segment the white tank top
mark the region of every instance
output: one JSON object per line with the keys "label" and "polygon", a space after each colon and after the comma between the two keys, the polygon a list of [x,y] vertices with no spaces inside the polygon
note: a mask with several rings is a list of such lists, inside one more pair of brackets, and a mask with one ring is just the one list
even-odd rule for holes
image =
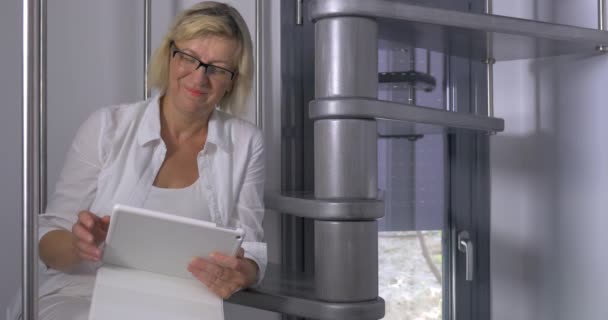
{"label": "white tank top", "polygon": [[152,186],[143,204],[144,208],[151,210],[163,212],[185,217],[203,220],[207,221],[211,221],[209,202],[205,191],[201,188],[199,179],[190,186],[183,188],[171,189]]}

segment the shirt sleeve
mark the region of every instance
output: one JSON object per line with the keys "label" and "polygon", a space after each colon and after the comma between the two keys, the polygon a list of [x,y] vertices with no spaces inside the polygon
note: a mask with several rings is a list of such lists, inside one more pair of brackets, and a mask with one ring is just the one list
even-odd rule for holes
{"label": "shirt sleeve", "polygon": [[39,230],[38,234],[39,240],[47,233],[54,230],[66,230],[71,231],[72,226],[77,220],[77,216],[80,211],[89,209],[95,197],[97,189],[97,180],[102,166],[101,149],[101,134],[103,118],[103,112],[99,110],[90,116],[80,127],[67,153],[62,171],[55,187],[55,191],[50,198],[44,213],[39,216]]}
{"label": "shirt sleeve", "polygon": [[254,286],[258,286],[263,280],[267,263],[267,249],[266,244],[263,240],[264,236],[264,231],[262,225],[264,214],[264,205],[263,200],[265,175],[264,160],[264,150],[263,139],[261,131],[256,130],[252,142],[250,155],[242,188],[237,201],[237,209],[239,218],[238,226],[245,231],[245,238],[242,246],[245,252],[245,257],[254,260],[258,266],[259,270],[256,283]]}

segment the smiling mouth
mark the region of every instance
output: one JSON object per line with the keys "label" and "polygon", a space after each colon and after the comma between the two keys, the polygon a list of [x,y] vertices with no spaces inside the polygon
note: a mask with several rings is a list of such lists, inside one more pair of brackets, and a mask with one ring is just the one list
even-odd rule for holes
{"label": "smiling mouth", "polygon": [[194,89],[186,88],[186,91],[191,95],[195,97],[199,97],[205,94],[205,92],[198,90]]}

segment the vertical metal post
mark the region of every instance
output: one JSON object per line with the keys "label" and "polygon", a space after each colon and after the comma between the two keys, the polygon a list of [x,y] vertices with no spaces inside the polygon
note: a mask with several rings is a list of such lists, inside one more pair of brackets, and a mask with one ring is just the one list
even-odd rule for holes
{"label": "vertical metal post", "polygon": [[455,111],[454,108],[455,103],[454,102],[453,76],[453,73],[451,69],[451,65],[452,61],[451,57],[450,46],[448,46],[448,51],[443,54],[444,65],[443,66],[445,82],[447,84],[445,87],[445,110],[450,111]]}
{"label": "vertical metal post", "polygon": [[303,23],[303,0],[296,0],[296,25],[302,25]]}
{"label": "vertical metal post", "polygon": [[[371,19],[352,17],[337,17],[315,21],[315,98],[345,97],[343,96],[377,98],[378,77],[377,56],[377,23]],[[358,119],[326,119],[315,121],[315,198],[376,198],[377,182],[376,124],[374,120]]]}
{"label": "vertical metal post", "polygon": [[324,119],[315,121],[314,126],[315,197],[326,199],[345,198],[366,199],[364,198],[375,199],[377,195],[377,127],[375,121],[362,119]]}
{"label": "vertical metal post", "polygon": [[[351,302],[375,299],[378,294],[378,280],[377,221],[324,221],[316,220],[315,225],[315,285],[317,297],[322,300],[336,302]],[[375,119],[325,119],[314,121],[315,197],[323,199],[375,199],[377,195],[377,128]],[[377,98],[378,75],[377,62],[377,21],[360,17],[333,17],[315,21],[315,99],[347,96]]]}
{"label": "vertical metal post", "polygon": [[[409,49],[410,54],[409,61],[410,64],[409,69],[411,71],[416,71],[416,48],[412,45]],[[416,105],[417,101],[416,96],[416,88],[414,85],[410,85],[408,89],[408,103],[412,105]]]}
{"label": "vertical metal post", "polygon": [[[607,31],[606,20],[606,0],[598,0],[598,29],[603,31]],[[608,52],[608,46],[606,45],[599,45],[596,49],[600,52]]]}
{"label": "vertical metal post", "polygon": [[317,295],[321,300],[336,302],[349,302],[369,300],[375,299],[378,295],[378,226],[377,221],[325,221],[315,220],[315,286]]}
{"label": "vertical metal post", "polygon": [[606,29],[606,11],[605,13],[606,7],[606,0],[598,0],[598,29],[601,30],[605,31]]}
{"label": "vertical metal post", "polygon": [[41,5],[40,14],[40,23],[39,30],[40,34],[39,55],[40,74],[39,85],[39,93],[40,97],[39,104],[39,119],[40,123],[39,138],[39,147],[40,157],[39,168],[40,172],[39,195],[39,207],[40,211],[44,211],[46,209],[48,189],[47,174],[47,161],[48,157],[47,146],[47,88],[47,31],[47,0],[40,0]]}
{"label": "vertical metal post", "polygon": [[22,284],[22,310],[23,318],[28,320],[37,319],[38,306],[37,301],[38,293],[37,270],[37,235],[38,231],[37,220],[40,210],[39,193],[40,175],[38,142],[39,136],[39,126],[40,82],[40,47],[41,9],[40,0],[27,0],[23,3],[22,74],[22,106],[23,110],[22,153],[23,160],[22,175],[22,207],[23,211],[22,260],[23,265]]}
{"label": "vertical metal post", "polygon": [[261,16],[263,11],[261,6],[262,6],[261,0],[256,0],[255,5],[255,78],[255,114],[256,124],[259,128],[263,128],[263,117],[262,106],[263,108],[262,77],[261,70],[263,46],[263,34],[261,30],[262,26],[263,17]]}
{"label": "vertical metal post", "polygon": [[495,62],[495,60],[490,58],[491,59],[487,59],[483,62],[486,64],[486,69],[487,87],[486,85],[487,93],[486,92],[487,99],[487,116],[489,117],[493,117],[494,115],[494,107],[493,84],[493,66]]}
{"label": "vertical metal post", "polygon": [[450,245],[449,249],[450,255],[451,284],[450,291],[450,303],[451,307],[450,309],[451,315],[447,318],[450,320],[457,320],[457,306],[456,302],[457,290],[456,286],[457,282],[456,274],[457,266],[456,264],[458,252],[456,242],[457,241],[456,236],[457,232],[453,220],[450,219],[452,225],[449,230],[450,230]]}
{"label": "vertical metal post", "polygon": [[148,99],[150,95],[150,92],[148,84],[148,70],[149,60],[151,53],[151,0],[144,0],[144,41],[143,46],[144,50],[143,69],[144,70],[143,75],[143,99]]}
{"label": "vertical metal post", "polygon": [[[487,38],[486,46],[487,45],[486,59],[484,62],[486,65],[486,70],[487,84],[486,88],[487,92],[486,94],[487,100],[487,117],[494,117],[494,108],[493,85],[493,66],[495,62],[493,55],[493,47],[492,35],[488,33]],[[485,13],[488,14],[492,14],[492,0],[486,0]]]}
{"label": "vertical metal post", "polygon": [[493,12],[493,1],[491,0],[486,0],[485,3],[485,14],[492,14]]}
{"label": "vertical metal post", "polygon": [[377,22],[371,19],[351,17],[336,17],[318,20],[315,24],[315,98],[320,98],[341,96],[377,98],[378,83],[377,48]]}

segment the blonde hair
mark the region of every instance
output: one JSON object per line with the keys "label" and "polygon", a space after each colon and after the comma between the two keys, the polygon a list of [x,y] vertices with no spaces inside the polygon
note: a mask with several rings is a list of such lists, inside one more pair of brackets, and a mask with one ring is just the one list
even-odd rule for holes
{"label": "blonde hair", "polygon": [[175,19],[170,29],[152,56],[148,70],[148,82],[150,86],[164,95],[168,89],[169,75],[169,67],[171,56],[170,42],[185,41],[204,36],[218,36],[236,40],[238,44],[236,56],[237,67],[231,90],[224,95],[218,104],[221,109],[235,115],[242,113],[252,86],[253,70],[253,62],[251,37],[245,21],[236,9],[226,4],[212,1],[206,1],[197,4],[179,14]]}

